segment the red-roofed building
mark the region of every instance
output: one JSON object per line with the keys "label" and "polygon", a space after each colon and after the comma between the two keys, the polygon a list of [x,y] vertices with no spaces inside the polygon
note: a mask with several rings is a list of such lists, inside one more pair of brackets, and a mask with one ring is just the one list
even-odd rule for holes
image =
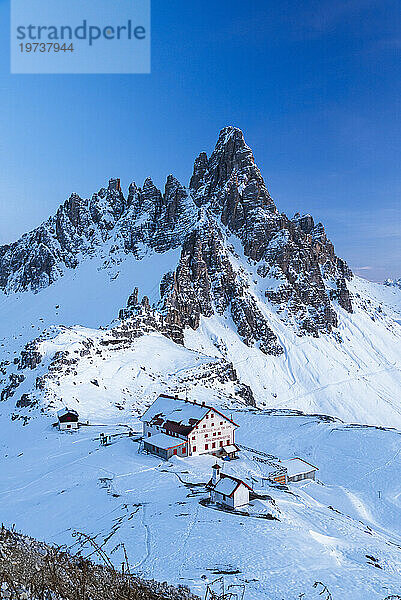
{"label": "red-roofed building", "polygon": [[[209,453],[224,457],[234,457],[239,450],[235,443],[235,431],[238,426],[234,421],[215,408],[202,404],[162,394],[155,401],[147,410],[141,418],[143,425],[144,446],[147,451],[160,455],[157,444],[157,436],[161,433],[171,438],[169,445],[172,455],[185,456],[191,456]],[[163,442],[164,446],[167,442],[164,436]],[[167,448],[160,448],[161,451]]]}
{"label": "red-roofed building", "polygon": [[216,463],[213,467],[213,473],[212,478],[208,485],[210,492],[210,498],[212,502],[233,508],[233,509],[245,505],[249,503],[249,494],[254,490],[244,481],[235,477],[221,473],[221,467]]}

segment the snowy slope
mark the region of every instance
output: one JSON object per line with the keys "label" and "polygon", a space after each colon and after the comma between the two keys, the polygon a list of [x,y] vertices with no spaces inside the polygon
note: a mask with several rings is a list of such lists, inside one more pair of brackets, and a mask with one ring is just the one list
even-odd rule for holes
{"label": "snowy slope", "polygon": [[[129,361],[129,344],[138,334],[158,331],[197,353],[234,369],[237,388],[230,391],[239,403],[244,399],[260,407],[288,408],[310,413],[326,413],[350,422],[401,427],[401,407],[400,403],[401,289],[371,283],[352,275],[345,262],[336,256],[320,222],[315,225],[311,215],[296,215],[291,221],[277,210],[240,130],[230,127],[221,131],[215,150],[209,158],[203,153],[196,159],[189,192],[169,175],[163,195],[148,178],[140,189],[132,183],[125,198],[116,179],[88,200],[73,194],[48,221],[10,246],[0,248],[0,301],[0,394],[15,405],[23,394],[30,394],[45,410],[49,401],[62,402],[71,396],[71,382],[65,378],[68,365],[53,362],[57,351],[75,359],[77,335],[89,346],[80,349],[70,376],[78,369],[81,377],[75,383],[74,395],[82,404],[91,380],[102,377],[98,362],[114,373],[117,364]],[[117,398],[126,389],[144,392],[122,369],[117,380],[102,381],[103,389]],[[119,327],[127,342],[110,353],[105,343],[109,337],[107,329]],[[167,374],[145,349],[156,379],[169,387]],[[21,352],[37,352],[32,360],[21,359]],[[45,377],[44,386],[37,390],[37,377]],[[53,367],[52,378],[46,378],[48,366]],[[190,379],[184,384],[188,390],[194,387]],[[208,384],[214,386],[215,372]],[[146,295],[150,302],[138,301]],[[151,390],[143,400],[151,399]],[[87,329],[79,332],[74,325]]]}
{"label": "snowy slope", "polygon": [[[212,353],[214,344],[224,345],[223,355],[233,363],[243,381],[251,386],[260,406],[298,409],[306,413],[321,413],[337,416],[345,421],[401,427],[401,405],[399,401],[399,391],[401,383],[401,358],[400,294],[387,293],[382,287],[355,277],[350,286],[356,299],[354,314],[349,314],[339,308],[339,327],[335,335],[318,338],[300,338],[270,312],[269,317],[285,351],[281,357],[267,357],[253,348],[244,346],[230,327],[229,323],[214,318],[204,319],[198,331],[187,331],[186,346]],[[266,306],[260,303],[260,308],[266,312]]]}
{"label": "snowy slope", "polygon": [[[252,460],[252,452],[242,451],[240,459],[224,465],[225,471],[245,478],[263,496],[238,515],[221,512],[200,503],[207,495],[204,485],[210,476],[213,457],[208,456],[162,462],[156,457],[138,453],[139,445],[127,436],[127,424],[137,431],[139,424],[136,417],[121,419],[122,425],[117,425],[120,412],[115,408],[115,415],[109,414],[110,426],[105,425],[106,413],[99,410],[100,424],[81,428],[76,434],[61,433],[51,427],[52,418],[31,421],[24,428],[19,421],[7,426],[1,442],[0,510],[3,521],[49,542],[63,544],[77,550],[72,533],[76,530],[95,535],[118,566],[122,561],[121,550],[112,551],[124,540],[133,571],[145,576],[189,585],[193,591],[203,594],[206,581],[211,581],[221,573],[226,573],[226,583],[246,583],[246,600],[297,598],[303,592],[306,598],[314,598],[312,584],[319,580],[328,586],[335,600],[376,600],[401,590],[400,467],[400,433],[370,427],[352,426],[311,417],[293,415],[289,412],[245,410],[233,411],[233,416],[240,426],[237,436],[238,442],[283,458],[299,454],[319,467],[318,481],[294,484],[286,491],[262,483],[263,465]],[[100,431],[113,434],[113,445],[101,448],[99,440]]]}
{"label": "snowy slope", "polygon": [[[317,597],[313,582],[326,582],[336,600],[381,598],[401,591],[400,465],[401,397],[401,289],[377,284],[353,276],[343,260],[336,256],[321,224],[315,225],[310,214],[289,219],[277,211],[239,129],[225,129],[211,157],[199,155],[191,182],[192,196],[170,176],[163,196],[148,179],[141,189],[132,184],[125,199],[116,179],[90,201],[73,195],[50,220],[11,246],[0,248],[0,363],[0,512],[2,521],[49,542],[73,545],[72,530],[82,530],[104,541],[117,566],[121,561],[116,545],[124,540],[134,572],[187,585],[202,594],[205,582],[224,572],[231,582],[247,582],[247,600]],[[138,443],[126,434],[140,431],[139,416],[160,392],[174,393],[221,407],[239,422],[238,442],[286,458],[298,455],[319,466],[319,481],[298,484],[286,490],[262,484],[263,468],[248,451],[224,468],[248,480],[261,495],[244,515],[227,514],[202,504],[213,458],[175,459],[167,464],[140,453]],[[84,426],[75,434],[61,434],[51,426],[61,405],[77,409]],[[101,431],[113,434],[113,444],[105,449],[98,444]]]}
{"label": "snowy slope", "polygon": [[[288,364],[307,390],[310,385],[301,358],[325,351],[343,365],[347,359],[359,375],[355,383],[361,390],[363,351],[379,363],[380,344],[369,349],[367,341],[378,327],[385,341],[399,335],[395,322],[397,297],[359,279],[355,291],[371,301],[374,314],[381,302],[380,320],[372,321],[364,307],[343,319],[342,336],[352,326],[361,330],[358,350],[336,354],[336,340],[294,337],[283,357],[267,357],[254,348],[248,348],[232,330],[228,319],[204,318],[198,331],[186,333],[186,349],[156,332],[136,339],[126,348],[103,346],[111,332],[80,327],[57,329],[39,345],[45,359],[34,369],[23,369],[26,376],[14,396],[1,404],[0,425],[4,433],[0,447],[0,510],[3,521],[47,541],[74,547],[73,530],[86,531],[102,541],[118,566],[122,560],[117,545],[125,542],[133,570],[145,576],[189,585],[193,591],[203,594],[205,583],[225,572],[227,583],[247,583],[247,600],[294,598],[305,592],[307,598],[315,598],[314,581],[323,581],[337,600],[381,599],[401,589],[400,467],[401,435],[397,430],[346,424],[332,418],[300,415],[285,408],[267,409],[281,400],[262,388],[257,396],[263,410],[246,407],[236,393],[235,382],[220,375],[231,358],[241,379],[262,386],[284,381]],[[245,515],[230,515],[198,503],[208,496],[205,487],[214,458],[174,459],[168,463],[139,453],[139,445],[126,435],[128,430],[141,431],[138,417],[159,392],[186,392],[190,398],[207,401],[223,408],[239,423],[237,442],[282,458],[300,456],[319,467],[318,482],[298,483],[284,491],[262,482],[265,467],[252,459],[252,452],[242,450],[240,460],[224,465],[226,471],[245,478],[265,499],[254,500]],[[90,421],[75,434],[63,434],[52,428],[56,410],[64,403],[78,410],[82,421]],[[346,382],[337,382],[312,394],[316,403],[307,406],[310,412],[322,412],[323,401],[330,408],[331,394],[355,381],[349,377]],[[16,408],[15,400],[27,392],[39,399],[38,406]],[[313,361],[315,377],[331,377],[317,358]],[[105,448],[99,445],[99,432],[112,433],[113,444]],[[57,366],[46,379],[45,389],[35,391],[35,379],[47,375],[52,364]],[[54,354],[68,351],[67,364],[54,362]],[[383,372],[372,378],[371,386],[383,386]],[[368,407],[378,422],[383,421],[381,414]],[[79,361],[71,366],[68,360],[78,354]],[[93,345],[84,356],[89,339]]]}

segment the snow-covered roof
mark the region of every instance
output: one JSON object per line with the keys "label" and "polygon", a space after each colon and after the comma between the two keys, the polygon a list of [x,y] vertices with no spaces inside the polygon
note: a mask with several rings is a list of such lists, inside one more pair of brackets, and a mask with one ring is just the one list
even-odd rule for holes
{"label": "snow-covered roof", "polygon": [[224,477],[218,481],[214,488],[215,491],[221,494],[223,494],[227,496],[230,496],[238,486],[238,481],[233,479],[229,477]]}
{"label": "snow-covered roof", "polygon": [[72,409],[70,409],[66,407],[64,407],[57,412],[57,416],[59,417],[63,416],[67,414],[72,414],[78,417],[78,412]]}
{"label": "snow-covered roof", "polygon": [[[199,404],[187,400],[161,394],[155,401],[146,411],[140,419],[148,423],[152,422],[156,425],[160,426],[169,420],[170,424],[169,429],[185,435],[199,422],[211,409],[231,422],[231,420],[215,408],[203,404]],[[179,432],[172,424],[174,423],[179,424],[181,428]],[[183,428],[188,428],[189,431],[181,430]]]}
{"label": "snow-covered roof", "polygon": [[287,470],[288,476],[294,476],[299,475],[304,473],[308,473],[314,470],[318,470],[318,468],[304,460],[299,458],[293,458],[291,459],[282,460],[279,464],[284,466]]}
{"label": "snow-covered roof", "polygon": [[239,448],[234,444],[230,444],[232,445],[229,445],[222,447],[222,451],[223,449],[227,454],[231,454],[231,453],[239,451]]}
{"label": "snow-covered roof", "polygon": [[238,478],[232,477],[228,475],[222,474],[220,479],[218,481],[215,486],[210,486],[217,492],[229,496],[242,484],[250,490],[252,489],[248,484]]}
{"label": "snow-covered roof", "polygon": [[170,448],[174,448],[182,445],[186,443],[186,441],[161,433],[159,433],[145,439],[146,443],[165,450]]}

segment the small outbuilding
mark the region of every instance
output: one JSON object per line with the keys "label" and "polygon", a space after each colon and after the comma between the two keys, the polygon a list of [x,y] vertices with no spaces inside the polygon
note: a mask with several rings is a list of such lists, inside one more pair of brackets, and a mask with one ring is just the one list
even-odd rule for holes
{"label": "small outbuilding", "polygon": [[79,425],[78,421],[79,417],[78,412],[72,409],[65,407],[57,412],[58,422],[58,426],[60,430],[67,430],[78,429]]}
{"label": "small outbuilding", "polygon": [[223,460],[229,460],[237,458],[237,453],[238,455],[239,450],[238,446],[235,444],[231,444],[229,445],[223,446],[219,451],[219,457],[223,458]]}
{"label": "small outbuilding", "polygon": [[286,468],[287,474],[286,478],[288,482],[295,482],[307,479],[315,480],[316,473],[318,468],[310,463],[300,458],[296,457],[296,458],[289,459],[280,461],[280,465]]}
{"label": "small outbuilding", "polygon": [[213,473],[212,478],[208,485],[210,492],[210,498],[213,503],[220,504],[234,509],[238,507],[243,506],[249,503],[249,495],[253,490],[246,482],[232,476],[221,473],[221,467],[216,463],[213,467]]}
{"label": "small outbuilding", "polygon": [[160,432],[159,434],[153,435],[144,439],[144,451],[150,453],[154,454],[166,460],[175,455],[178,456],[187,456],[187,444],[186,440],[170,436]]}

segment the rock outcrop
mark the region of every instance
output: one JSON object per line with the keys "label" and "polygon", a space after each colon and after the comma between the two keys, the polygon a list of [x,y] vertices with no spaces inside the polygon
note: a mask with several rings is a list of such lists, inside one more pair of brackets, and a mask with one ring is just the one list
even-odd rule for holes
{"label": "rock outcrop", "polygon": [[130,253],[140,260],[150,252],[161,253],[181,247],[181,255],[176,269],[164,275],[160,285],[161,299],[157,306],[151,306],[145,297],[140,303],[135,293],[129,300],[127,307],[120,312],[120,320],[130,320],[131,331],[144,332],[155,329],[183,344],[185,328],[197,329],[202,316],[229,315],[246,344],[258,347],[265,353],[279,355],[282,349],[264,308],[266,302],[273,303],[282,319],[296,327],[298,332],[317,335],[331,331],[338,323],[338,308],[352,313],[352,300],[346,283],[353,275],[344,261],[337,257],[321,223],[316,224],[310,215],[296,215],[291,220],[277,209],[240,129],[228,127],[221,131],[216,147],[210,157],[202,152],[196,160],[188,191],[170,174],[162,194],[149,177],[140,188],[133,182],[125,198],[118,179],[111,179],[107,188],[102,188],[89,199],[83,199],[74,193],[46,222],[11,245],[0,247],[0,289],[7,293],[30,291],[37,292],[53,283],[70,269],[76,269],[82,260],[97,257],[106,269],[121,261]]}

